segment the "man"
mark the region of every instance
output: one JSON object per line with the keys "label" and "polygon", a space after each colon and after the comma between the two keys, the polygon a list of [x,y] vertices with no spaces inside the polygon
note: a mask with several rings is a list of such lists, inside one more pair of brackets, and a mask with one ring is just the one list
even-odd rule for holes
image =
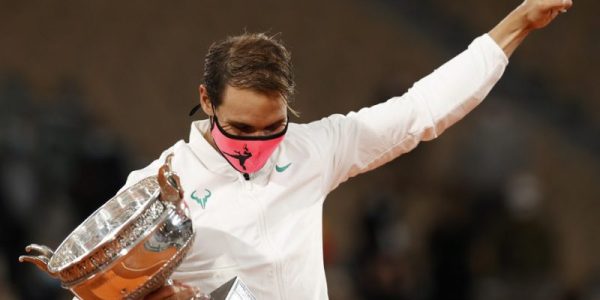
{"label": "man", "polygon": [[474,40],[468,49],[416,83],[405,95],[391,99],[384,103],[345,115],[335,115],[307,124],[288,123],[288,100],[293,96],[294,86],[289,53],[280,43],[262,34],[246,34],[211,45],[205,61],[204,83],[199,86],[200,106],[210,119],[192,122],[189,142],[180,141],[163,153],[161,157],[144,169],[131,173],[125,187],[156,173],[168,154],[173,154],[173,169],[180,177],[185,199],[190,209],[196,233],[195,244],[171,278],[179,283],[165,286],[146,298],[151,299],[190,299],[197,289],[208,293],[234,276],[239,276],[248,286],[258,299],[328,299],[322,252],[322,205],[327,194],[348,178],[373,169],[413,149],[421,141],[435,138],[480,103],[501,76],[511,54],[532,30],[544,27],[560,13],[571,7],[571,0],[526,0],[489,32]]}

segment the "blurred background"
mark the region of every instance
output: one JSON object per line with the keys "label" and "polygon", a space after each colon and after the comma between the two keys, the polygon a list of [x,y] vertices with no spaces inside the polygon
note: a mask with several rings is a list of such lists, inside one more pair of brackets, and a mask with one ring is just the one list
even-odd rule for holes
{"label": "blurred background", "polygon": [[[464,49],[472,39],[492,28],[521,1],[376,0],[284,1],[14,1],[0,0],[0,247],[0,294],[2,299],[71,299],[59,283],[34,267],[16,262],[26,245],[33,242],[55,247],[86,217],[117,191],[130,171],[145,166],[176,141],[189,137],[188,111],[197,101],[197,86],[202,80],[203,58],[210,43],[243,32],[266,31],[279,36],[293,53],[298,91],[293,107],[302,113],[294,122],[309,122],[334,113],[345,113],[402,94],[411,84]],[[532,34],[513,56],[505,75],[480,107],[434,142],[424,143],[410,153],[377,170],[350,180],[330,195],[325,205],[324,247],[330,298],[344,299],[600,299],[600,81],[599,74],[600,33],[599,1],[577,0],[573,9],[542,31]]]}

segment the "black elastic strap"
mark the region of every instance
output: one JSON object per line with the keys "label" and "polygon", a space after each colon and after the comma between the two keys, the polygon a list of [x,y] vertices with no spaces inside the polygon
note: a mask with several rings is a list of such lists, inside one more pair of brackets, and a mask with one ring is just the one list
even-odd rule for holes
{"label": "black elastic strap", "polygon": [[198,104],[192,108],[189,113],[190,118],[193,114],[194,114],[200,109],[201,105],[199,104]]}

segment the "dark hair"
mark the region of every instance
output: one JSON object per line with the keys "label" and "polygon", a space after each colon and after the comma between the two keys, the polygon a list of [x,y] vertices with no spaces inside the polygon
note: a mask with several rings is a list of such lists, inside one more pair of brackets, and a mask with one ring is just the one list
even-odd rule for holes
{"label": "dark hair", "polygon": [[263,33],[245,33],[238,36],[231,37],[211,45],[205,58],[204,82],[210,99],[214,106],[218,107],[221,103],[224,89],[228,85],[238,88],[245,88],[264,93],[279,93],[287,103],[292,100],[295,86],[291,61],[291,54],[278,40]]}

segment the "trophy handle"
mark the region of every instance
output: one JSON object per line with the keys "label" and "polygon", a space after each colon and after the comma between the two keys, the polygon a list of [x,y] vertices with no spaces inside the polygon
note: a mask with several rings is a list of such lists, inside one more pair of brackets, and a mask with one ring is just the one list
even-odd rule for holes
{"label": "trophy handle", "polygon": [[182,189],[179,177],[176,173],[172,171],[171,161],[174,154],[169,154],[166,158],[165,164],[159,169],[158,174],[158,181],[160,188],[160,199],[165,202],[169,202],[176,205],[180,203],[183,198],[183,189]]}
{"label": "trophy handle", "polygon": [[37,255],[23,255],[19,257],[19,262],[27,262],[35,264],[39,268],[48,274],[53,277],[57,277],[57,274],[49,271],[48,267],[48,263],[51,258],[54,254],[52,250],[48,246],[33,244],[29,244],[31,245],[26,246],[25,250],[28,254],[33,251],[40,253]]}

